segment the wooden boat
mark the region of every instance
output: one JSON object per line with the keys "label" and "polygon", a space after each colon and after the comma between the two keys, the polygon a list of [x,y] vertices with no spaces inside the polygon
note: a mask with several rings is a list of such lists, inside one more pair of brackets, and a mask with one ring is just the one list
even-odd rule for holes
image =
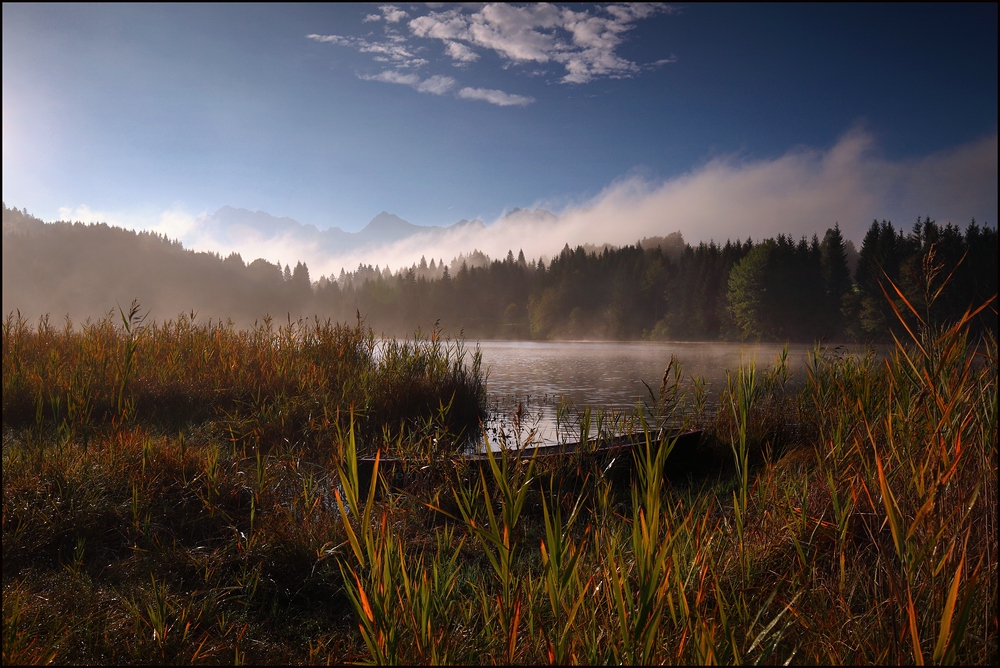
{"label": "wooden boat", "polygon": [[[604,472],[629,470],[635,461],[634,451],[645,446],[647,442],[647,433],[637,432],[606,439],[590,439],[586,443],[576,442],[553,444],[539,444],[518,449],[510,448],[505,449],[505,454],[524,460],[533,458],[540,464],[578,457],[581,461],[599,465]],[[684,430],[663,430],[648,433],[649,442],[653,448],[672,447],[668,458],[668,465],[673,470],[685,468],[692,463],[703,434],[701,429]],[[414,473],[431,468],[431,463],[390,457],[379,457],[379,470],[391,487],[405,489],[408,480]],[[364,489],[369,485],[376,457],[367,456],[358,458],[359,481]],[[454,458],[474,468],[488,467],[488,457],[486,453],[475,453]],[[494,451],[494,457],[502,456],[503,452]]]}

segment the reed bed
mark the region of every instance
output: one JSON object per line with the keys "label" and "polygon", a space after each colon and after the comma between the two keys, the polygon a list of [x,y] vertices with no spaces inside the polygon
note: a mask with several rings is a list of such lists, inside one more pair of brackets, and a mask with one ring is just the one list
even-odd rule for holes
{"label": "reed bed", "polygon": [[[184,320],[146,327],[133,313],[76,330],[33,327],[9,317],[3,329],[3,663],[829,663],[996,663],[997,657],[997,341],[968,341],[968,317],[946,326],[925,322],[895,298],[912,336],[887,357],[849,355],[817,348],[796,393],[789,392],[785,360],[733,369],[714,416],[690,409],[702,396],[675,368],[656,396],[656,418],[671,424],[706,423],[705,459],[719,464],[682,475],[671,470],[670,445],[650,435],[624,482],[581,460],[545,464],[497,451],[482,470],[469,468],[450,446],[475,415],[483,380],[477,365],[439,337],[392,344],[376,356],[372,334],[359,327],[295,324],[246,332]],[[406,491],[393,490],[378,473],[365,486],[356,455],[362,450],[422,455],[430,464]],[[589,432],[589,415],[581,415],[580,432]]]}
{"label": "reed bed", "polygon": [[138,305],[76,328],[69,322],[58,330],[45,318],[33,326],[18,315],[8,315],[3,322],[3,426],[13,428],[54,426],[63,440],[87,443],[93,431],[106,427],[141,424],[157,430],[173,432],[208,423],[223,429],[235,444],[265,448],[323,444],[353,423],[366,444],[386,433],[407,435],[424,424],[427,415],[442,413],[457,438],[485,416],[486,396],[478,349],[469,355],[460,342],[444,342],[437,330],[409,341],[381,341],[360,322],[354,327],[324,321],[290,321],[278,327],[268,318],[248,330],[236,330],[231,322],[197,324],[194,312],[164,323],[146,323]]}

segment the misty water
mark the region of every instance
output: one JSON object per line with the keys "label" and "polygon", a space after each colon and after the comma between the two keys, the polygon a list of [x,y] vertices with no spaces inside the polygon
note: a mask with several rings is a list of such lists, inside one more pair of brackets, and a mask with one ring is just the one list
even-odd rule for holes
{"label": "misty water", "polygon": [[[642,405],[652,402],[647,386],[657,393],[672,354],[681,364],[682,379],[689,384],[693,376],[704,378],[710,407],[726,383],[726,372],[754,360],[759,370],[773,367],[776,356],[782,352],[783,345],[704,342],[546,342],[480,341],[484,369],[488,369],[487,386],[491,408],[491,440],[502,432],[510,437],[519,428],[522,442],[534,428],[535,434],[532,440],[547,443],[578,440],[579,429],[575,422],[566,428],[566,416],[578,416],[586,407],[609,414],[609,409],[620,415],[635,415]],[[811,345],[789,345],[788,362],[791,377],[790,384],[801,382]],[[511,419],[519,404],[522,410],[521,419]],[[560,403],[563,407],[561,420],[557,420]]]}

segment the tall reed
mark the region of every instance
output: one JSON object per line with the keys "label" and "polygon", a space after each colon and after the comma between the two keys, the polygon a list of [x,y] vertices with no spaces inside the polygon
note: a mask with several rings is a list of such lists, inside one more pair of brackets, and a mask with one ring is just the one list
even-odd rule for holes
{"label": "tall reed", "polygon": [[[227,325],[196,325],[191,318],[142,325],[123,397],[136,401],[129,420],[117,398],[128,336],[111,320],[60,329],[8,317],[3,324],[3,663],[353,662],[402,663],[996,663],[997,659],[997,341],[968,339],[968,323],[989,304],[952,323],[936,323],[888,282],[885,289],[908,333],[888,355],[816,348],[799,384],[789,380],[787,358],[734,370],[717,414],[707,421],[700,473],[675,477],[671,445],[654,425],[637,451],[632,474],[615,478],[586,458],[555,464],[526,459],[515,449],[489,453],[481,469],[453,455],[459,431],[471,428],[456,403],[462,391],[472,406],[482,378],[434,338],[383,346],[365,328],[302,323],[237,332]],[[387,484],[383,463],[394,453],[420,453],[407,494]],[[704,397],[685,392],[673,370],[661,394],[681,424]],[[600,439],[613,419],[594,413],[577,425],[588,440]],[[930,261],[923,271],[928,298],[938,293],[944,273]],[[366,481],[357,465],[365,451],[380,460]]]}

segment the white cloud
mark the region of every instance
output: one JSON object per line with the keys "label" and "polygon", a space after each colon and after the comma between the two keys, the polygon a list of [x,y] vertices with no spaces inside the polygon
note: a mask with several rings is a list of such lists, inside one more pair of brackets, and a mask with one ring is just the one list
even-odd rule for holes
{"label": "white cloud", "polygon": [[369,81],[377,81],[385,83],[391,83],[407,85],[415,87],[420,84],[420,78],[414,74],[404,74],[394,70],[387,70],[374,75],[359,75],[359,78]]}
{"label": "white cloud", "polygon": [[120,225],[119,219],[116,215],[92,210],[87,204],[81,204],[75,207],[59,207],[58,212],[59,220],[69,222],[79,222],[90,223],[105,222],[111,225]]}
{"label": "white cloud", "polygon": [[148,229],[173,239],[182,239],[189,238],[198,230],[199,218],[205,215],[204,213],[199,215],[191,214],[178,208],[161,212],[159,221]]}
{"label": "white cloud", "polygon": [[966,225],[973,216],[996,223],[997,201],[997,135],[914,161],[888,161],[878,155],[872,135],[860,130],[849,131],[830,150],[796,149],[777,159],[747,162],[732,158],[719,158],[688,174],[657,184],[631,178],[614,184],[588,204],[565,213],[561,220],[570,241],[629,243],[644,236],[681,230],[687,240],[700,240],[773,236],[784,232],[796,236],[820,233],[838,221],[847,236],[859,242],[873,219],[890,219],[908,229],[918,215],[928,215],[940,221]]}
{"label": "white cloud", "polygon": [[458,91],[457,95],[459,98],[473,100],[480,100],[501,106],[524,106],[535,101],[533,97],[507,93],[502,90],[465,87]]}
{"label": "white cloud", "polygon": [[972,218],[996,226],[998,208],[998,135],[911,160],[892,161],[880,156],[871,134],[853,129],[828,149],[797,148],[775,159],[746,161],[736,156],[718,158],[675,178],[656,182],[628,177],[610,185],[595,197],[562,208],[557,215],[527,210],[496,220],[484,227],[466,226],[436,234],[428,232],[390,245],[338,254],[288,233],[269,235],[248,226],[221,229],[210,224],[210,216],[186,213],[180,205],[151,216],[91,210],[87,205],[59,209],[60,219],[107,223],[137,230],[153,230],[182,241],[186,248],[222,253],[239,252],[247,263],[259,257],[284,263],[307,262],[312,275],[337,275],[342,267],[352,271],[361,263],[400,268],[418,261],[421,256],[446,259],[477,249],[497,258],[522,248],[527,257],[554,256],[567,242],[572,246],[585,243],[631,244],[642,238],[680,231],[689,243],[752,238],[756,240],[784,233],[796,238],[823,232],[838,222],[845,236],[859,245],[872,219],[888,219],[906,231],[918,217],[928,215],[942,224],[952,222],[964,228]]}
{"label": "white cloud", "polygon": [[199,220],[205,214],[191,214],[178,205],[155,215],[133,212],[129,213],[97,211],[84,204],[73,207],[59,207],[58,212],[59,219],[68,222],[101,223],[132,230],[155,232],[166,236],[171,239],[180,240],[186,244],[196,240],[199,230]]}
{"label": "white cloud", "polygon": [[[479,49],[493,51],[505,61],[504,69],[511,65],[532,65],[520,73],[531,76],[546,74],[546,66],[554,63],[564,68],[561,82],[583,84],[602,77],[621,78],[676,61],[673,55],[650,64],[639,65],[616,54],[626,35],[640,21],[658,13],[669,13],[676,11],[668,5],[651,4],[594,6],[579,11],[548,3],[517,6],[501,3],[490,3],[471,9],[465,6],[454,6],[415,17],[407,23],[411,36],[406,36],[388,25],[399,23],[410,14],[394,5],[379,6],[380,14],[368,14],[362,22],[385,20],[385,41],[375,41],[353,36],[309,34],[307,38],[318,42],[346,46],[371,55],[374,61],[397,69],[420,68],[430,62],[417,52],[426,53],[426,48],[411,45],[412,37],[440,41],[451,64],[463,68],[480,59]],[[481,100],[503,106],[523,106],[535,100],[530,97],[466,85],[456,96],[462,99]],[[382,74],[364,75],[361,79],[411,85],[418,90],[440,95],[453,89],[457,83],[450,77],[436,75],[420,82]]]}
{"label": "white cloud", "polygon": [[331,43],[336,45],[356,48],[359,52],[375,54],[374,59],[379,62],[388,62],[398,67],[418,67],[427,64],[427,60],[416,56],[414,52],[400,41],[398,34],[388,36],[388,41],[380,42],[374,42],[361,38],[349,36],[309,34],[306,38],[322,43]]}
{"label": "white cloud", "polygon": [[410,15],[406,12],[393,5],[384,5],[379,7],[387,23],[397,23]]}
{"label": "white cloud", "polygon": [[459,64],[464,64],[478,60],[479,55],[466,45],[453,41],[446,41],[446,51],[451,58]]}
{"label": "white cloud", "polygon": [[[659,12],[669,12],[673,9],[665,5],[613,5],[603,9],[607,16],[592,15],[589,10],[577,11],[546,3],[522,6],[498,3],[486,5],[473,13],[465,13],[462,8],[430,13],[413,19],[408,24],[414,36],[443,41],[449,56],[456,61],[467,62],[472,47],[488,48],[513,63],[559,63],[565,68],[564,83],[586,83],[598,77],[627,77],[639,72],[640,66],[614,53],[623,41],[623,35],[634,27],[636,22]],[[670,61],[664,58],[659,64]]]}
{"label": "white cloud", "polygon": [[397,23],[408,16],[408,13],[393,5],[383,5],[378,8],[382,13],[381,15],[377,14],[369,14],[363,19],[363,23],[379,21],[383,19],[388,23]]}
{"label": "white cloud", "polygon": [[[357,75],[362,80],[404,85],[408,86],[421,93],[427,93],[437,95],[444,95],[453,89],[457,82],[452,76],[434,75],[424,79],[412,73],[403,73],[397,70],[386,70],[374,75]],[[536,101],[531,97],[507,93],[501,90],[465,87],[456,92],[456,97],[463,99],[484,101],[501,106],[524,106]]]}
{"label": "white cloud", "polygon": [[443,95],[454,87],[456,83],[455,79],[447,76],[438,75],[434,75],[421,82],[416,87],[416,91],[424,93],[429,93],[437,95]]}
{"label": "white cloud", "polygon": [[436,95],[443,95],[453,88],[456,82],[454,78],[438,75],[434,75],[422,81],[416,74],[406,74],[393,70],[387,70],[374,75],[358,75],[360,79],[371,81],[407,85],[422,93],[428,93]]}
{"label": "white cloud", "polygon": [[331,35],[309,34],[305,36],[307,38],[322,43],[330,43],[347,46],[352,44],[351,38],[347,38],[339,35]]}
{"label": "white cloud", "polygon": [[880,157],[871,134],[857,130],[846,133],[833,147],[825,150],[798,148],[775,159],[746,161],[734,156],[716,159],[686,174],[659,183],[631,177],[614,183],[592,199],[565,208],[556,216],[543,212],[523,211],[497,220],[483,228],[469,226],[437,235],[425,233],[385,247],[354,252],[340,257],[316,257],[309,265],[314,274],[337,274],[342,266],[350,270],[362,262],[397,268],[415,263],[422,256],[449,259],[477,248],[496,258],[522,247],[527,257],[554,256],[565,244],[608,243],[618,245],[631,244],[642,238],[680,231],[689,243],[751,238],[758,240],[784,233],[796,238],[822,233],[837,222],[846,236],[859,245],[872,219],[890,219],[897,227],[908,231],[918,216],[928,215],[942,224],[952,222],[964,228],[973,217],[994,227],[997,221],[998,144],[996,134],[971,143],[914,160],[894,161]]}

